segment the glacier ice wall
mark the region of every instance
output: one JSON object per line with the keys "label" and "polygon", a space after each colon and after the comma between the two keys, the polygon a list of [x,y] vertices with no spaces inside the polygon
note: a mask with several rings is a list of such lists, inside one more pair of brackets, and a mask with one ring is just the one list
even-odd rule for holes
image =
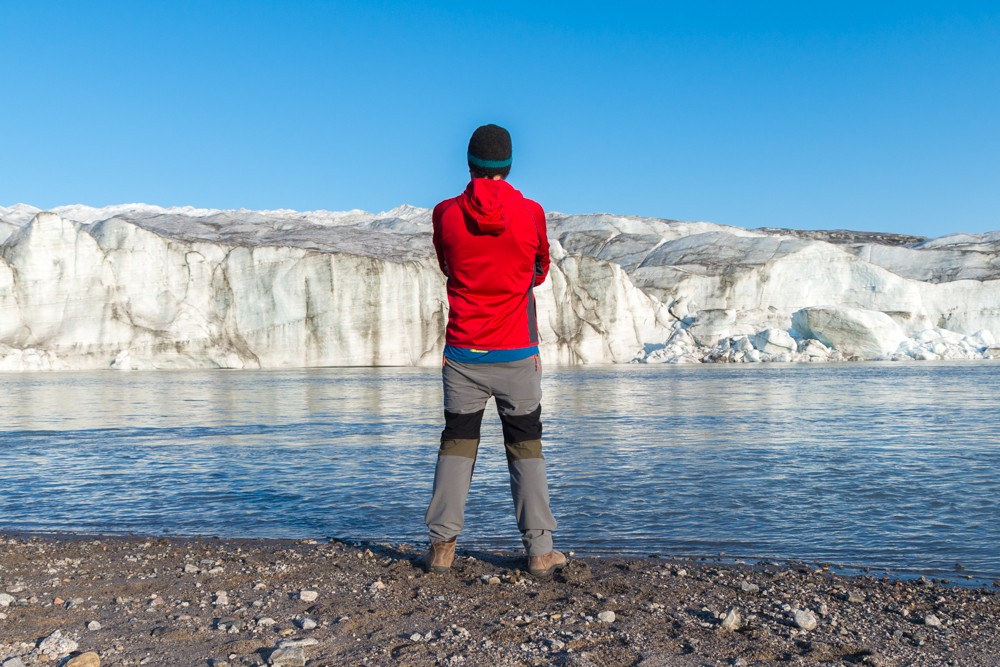
{"label": "glacier ice wall", "polygon": [[[438,365],[447,310],[444,282],[432,253],[429,211],[405,206],[386,213],[219,210],[126,205],[103,208],[63,207],[47,212],[21,205],[0,209],[0,370],[132,368],[259,368],[361,365]],[[977,358],[1000,355],[991,331],[1000,331],[1000,233],[926,240],[860,233],[743,229],[712,224],[614,216],[549,214],[552,274],[536,292],[543,354],[555,364],[644,362],[810,360],[854,358]]]}

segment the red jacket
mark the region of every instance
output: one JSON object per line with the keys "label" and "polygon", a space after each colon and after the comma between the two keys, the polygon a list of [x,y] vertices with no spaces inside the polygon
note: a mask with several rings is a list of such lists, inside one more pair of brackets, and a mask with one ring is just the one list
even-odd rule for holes
{"label": "red jacket", "polygon": [[456,347],[490,350],[505,350],[529,347],[539,343],[533,289],[545,280],[549,266],[549,249],[543,209],[538,203],[526,198],[504,180],[473,178],[462,195],[439,203],[433,211],[433,242],[441,269],[447,278],[447,291],[450,309],[445,342]]}

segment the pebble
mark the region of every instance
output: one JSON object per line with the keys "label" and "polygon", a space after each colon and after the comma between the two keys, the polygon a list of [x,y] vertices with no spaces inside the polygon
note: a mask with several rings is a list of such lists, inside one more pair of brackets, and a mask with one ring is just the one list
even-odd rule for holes
{"label": "pebble", "polygon": [[276,648],[270,655],[268,660],[269,664],[274,666],[295,667],[304,667],[306,664],[306,659],[304,649],[300,647],[292,647],[288,648]]}
{"label": "pebble", "polygon": [[794,622],[797,627],[807,631],[813,631],[817,626],[818,622],[816,617],[810,610],[800,610],[802,609],[794,611]]}
{"label": "pebble", "polygon": [[101,663],[100,659],[97,653],[93,652],[86,652],[72,658],[63,664],[63,667],[100,667]]}
{"label": "pebble", "polygon": [[23,661],[18,657],[13,657],[8,659],[1,663],[2,667],[25,667]]}
{"label": "pebble", "polygon": [[614,611],[607,610],[599,613],[597,617],[601,622],[608,623],[613,623],[616,619],[616,615]]}
{"label": "pebble", "polygon": [[734,631],[739,630],[742,624],[741,616],[739,612],[736,608],[731,608],[722,622],[721,629],[727,631]]}
{"label": "pebble", "polygon": [[411,641],[415,642],[419,642],[422,641],[423,637],[420,633],[414,633],[409,637]]}
{"label": "pebble", "polygon": [[565,643],[560,640],[553,638],[546,640],[546,644],[550,650],[555,651],[560,651],[565,648]]}
{"label": "pebble", "polygon": [[760,589],[758,585],[748,582],[741,582],[740,587],[741,591],[748,593],[757,593]]}
{"label": "pebble", "polygon": [[930,614],[924,617],[924,625],[932,627],[942,627],[942,622],[935,614]]}
{"label": "pebble", "polygon": [[86,626],[88,630],[92,631],[96,631],[102,629],[102,624],[97,621],[91,621]]}
{"label": "pebble", "polygon": [[196,566],[189,563],[184,565],[184,572],[190,574],[197,574],[201,572],[201,569]]}
{"label": "pebble", "polygon": [[303,630],[311,630],[317,628],[317,622],[310,618],[306,617],[301,619],[296,620],[296,624]]}
{"label": "pebble", "polygon": [[301,590],[299,593],[299,599],[305,602],[312,602],[318,599],[318,592],[310,590]]}
{"label": "pebble", "polygon": [[370,585],[368,589],[369,593],[374,594],[385,589],[386,585],[381,580],[377,580]]}
{"label": "pebble", "polygon": [[266,627],[270,627],[276,624],[276,622],[273,618],[267,617],[263,617],[258,620],[257,623],[259,626]]}
{"label": "pebble", "polygon": [[214,604],[217,606],[225,606],[229,604],[228,594],[224,591],[217,591],[215,594],[215,599]]}
{"label": "pebble", "polygon": [[17,600],[14,597],[6,593],[0,593],[0,607],[7,608]]}

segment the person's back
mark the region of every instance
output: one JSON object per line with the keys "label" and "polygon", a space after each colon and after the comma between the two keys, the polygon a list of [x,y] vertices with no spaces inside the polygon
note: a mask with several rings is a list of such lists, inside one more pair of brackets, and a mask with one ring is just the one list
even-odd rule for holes
{"label": "person's back", "polygon": [[481,422],[488,399],[494,397],[502,424],[516,518],[527,554],[529,573],[544,577],[566,564],[565,556],[552,548],[552,534],[557,524],[550,511],[541,437],[541,365],[538,353],[538,331],[533,288],[544,281],[549,268],[549,249],[542,206],[524,197],[505,181],[511,165],[511,142],[507,131],[493,124],[477,128],[470,141],[468,156],[471,180],[463,195],[441,202],[433,211],[434,245],[442,272],[446,275],[449,311],[443,369],[445,425],[438,454],[433,495],[426,517],[431,546],[423,561],[427,571],[446,572],[452,565],[457,537],[464,525],[464,507],[478,450]]}
{"label": "person's back", "polygon": [[446,341],[448,346],[507,350],[537,345],[538,339],[532,288],[542,283],[548,273],[549,253],[544,213],[540,205],[524,197],[503,179],[473,178],[464,193],[441,203],[434,209],[434,243],[442,270],[448,278],[449,314]]}

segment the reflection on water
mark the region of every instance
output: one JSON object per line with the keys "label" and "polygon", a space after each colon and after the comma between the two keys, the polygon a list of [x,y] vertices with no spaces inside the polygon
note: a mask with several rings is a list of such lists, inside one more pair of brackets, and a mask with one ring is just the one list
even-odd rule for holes
{"label": "reflection on water", "polygon": [[[580,553],[689,554],[784,558],[945,573],[960,563],[971,574],[1000,577],[1000,436],[994,424],[1000,401],[1000,364],[882,364],[577,368],[547,370],[543,413],[553,509],[560,523],[557,543]],[[0,375],[0,530],[265,536],[421,541],[441,420],[439,375],[434,370],[381,368],[253,372],[84,373]],[[462,540],[466,546],[515,548],[520,544],[513,521],[499,422],[488,416]]]}

